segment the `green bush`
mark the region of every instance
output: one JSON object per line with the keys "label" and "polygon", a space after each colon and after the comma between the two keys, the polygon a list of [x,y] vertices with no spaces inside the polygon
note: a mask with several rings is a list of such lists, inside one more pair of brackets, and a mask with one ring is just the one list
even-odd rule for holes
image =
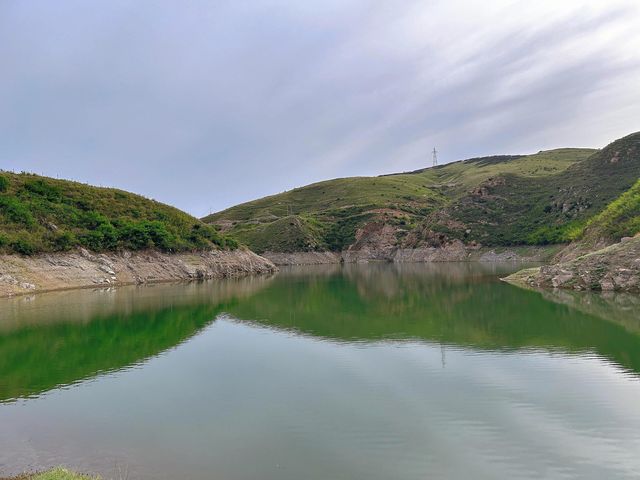
{"label": "green bush", "polygon": [[147,229],[141,223],[127,222],[123,222],[118,227],[118,235],[119,239],[126,248],[139,249],[149,248],[153,246],[153,243]]}
{"label": "green bush", "polygon": [[10,245],[15,252],[24,255],[32,255],[36,252],[36,248],[30,239],[26,236],[20,236],[12,241]]}
{"label": "green bush", "polygon": [[11,222],[27,226],[32,226],[35,224],[35,220],[27,205],[26,205],[17,198],[9,196],[2,196],[0,199],[0,212]]}
{"label": "green bush", "polygon": [[55,186],[50,184],[43,179],[36,179],[30,180],[24,183],[24,189],[31,193],[41,196],[51,201],[59,201],[61,198],[61,192],[59,188]]}
{"label": "green bush", "polygon": [[143,228],[147,234],[152,244],[156,247],[162,250],[167,251],[174,249],[176,245],[176,240],[174,235],[167,231],[166,225],[159,221],[145,221],[141,223],[141,228]]}
{"label": "green bush", "polygon": [[5,192],[8,190],[9,184],[9,180],[6,176],[2,175],[0,175],[0,192]]}
{"label": "green bush", "polygon": [[52,243],[56,251],[67,251],[69,250],[78,244],[78,240],[73,233],[64,231],[65,232],[56,232],[52,240]]}

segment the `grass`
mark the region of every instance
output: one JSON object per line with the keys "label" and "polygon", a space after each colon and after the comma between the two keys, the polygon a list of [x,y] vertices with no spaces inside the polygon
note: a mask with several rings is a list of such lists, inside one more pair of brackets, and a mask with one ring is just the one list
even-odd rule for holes
{"label": "grass", "polygon": [[618,240],[624,237],[630,237],[635,235],[640,232],[640,178],[632,187],[611,203],[599,214],[588,221],[580,236],[586,236],[604,238],[610,240]]}
{"label": "grass", "polygon": [[[478,212],[468,208],[470,198],[475,204],[471,191],[491,179],[501,176],[508,176],[539,184],[566,171],[574,165],[584,161],[597,151],[590,149],[570,149],[566,148],[522,156],[500,156],[477,158],[412,172],[374,177],[343,178],[321,182],[242,204],[204,218],[205,222],[221,225],[256,251],[292,251],[297,244],[303,250],[341,250],[353,243],[357,229],[373,220],[397,225],[400,234],[432,227],[453,237],[469,240],[467,223],[478,223]],[[495,212],[493,219],[487,219],[487,229],[471,228],[474,239],[490,245],[525,244],[527,239],[502,232],[491,234],[491,224],[501,224],[501,212]],[[437,216],[442,211],[449,217],[462,214],[460,230],[453,229]],[[281,223],[284,219],[296,215],[300,220],[300,227],[292,230]],[[538,226],[528,227],[527,233],[532,233]],[[289,241],[290,234],[296,241]]]}
{"label": "grass", "polygon": [[216,229],[177,209],[144,197],[113,188],[100,188],[70,181],[54,179],[31,174],[0,171],[0,253],[17,253],[27,255],[42,252],[64,251],[81,246],[97,252],[121,249],[138,250],[148,248],[156,248],[167,252],[221,248],[237,248],[237,242],[219,233]]}
{"label": "grass", "polygon": [[89,480],[93,479],[97,480],[101,477],[95,477],[87,475],[81,474],[76,473],[61,467],[59,467],[48,471],[34,475],[31,480]]}
{"label": "grass", "polygon": [[46,471],[32,474],[24,474],[5,479],[0,479],[1,480],[100,480],[102,477],[79,474],[62,467],[57,467]]}
{"label": "grass", "polygon": [[439,224],[440,218],[450,219],[457,228],[446,230],[450,236],[496,245],[566,243],[579,238],[590,220],[596,216],[632,186],[640,176],[640,132],[619,140],[581,161],[574,163],[558,173],[542,177],[528,177],[507,172],[498,176],[490,184],[486,184],[483,193],[472,192],[449,204],[442,216],[427,227],[436,230],[447,227]]}

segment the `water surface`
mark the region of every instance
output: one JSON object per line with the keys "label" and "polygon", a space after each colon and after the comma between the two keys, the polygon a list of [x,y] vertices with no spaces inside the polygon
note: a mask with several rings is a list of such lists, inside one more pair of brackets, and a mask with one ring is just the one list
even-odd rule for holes
{"label": "water surface", "polygon": [[273,277],[216,282],[57,293],[0,300],[0,474],[63,464],[111,478],[172,479],[296,479],[637,478],[640,467],[640,305],[638,297],[524,291],[497,281],[510,268],[469,264],[336,266],[288,269]]}

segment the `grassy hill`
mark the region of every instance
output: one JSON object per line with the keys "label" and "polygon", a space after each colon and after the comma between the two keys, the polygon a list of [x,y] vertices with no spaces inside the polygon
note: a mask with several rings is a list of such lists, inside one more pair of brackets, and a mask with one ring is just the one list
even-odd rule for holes
{"label": "grassy hill", "polygon": [[588,221],[633,185],[640,176],[640,132],[623,138],[556,173],[545,176],[527,176],[504,171],[480,184],[449,204],[446,208],[425,222],[424,229],[446,233],[448,236],[493,245],[565,243],[574,240],[581,235]]}
{"label": "grassy hill", "polygon": [[[234,235],[257,251],[342,250],[354,242],[357,229],[371,222],[391,224],[395,227],[399,242],[411,246],[430,241],[431,233],[435,231],[449,238],[459,238],[469,241],[475,240],[488,245],[539,243],[536,239],[527,239],[523,234],[532,235],[538,228],[533,220],[524,233],[506,225],[503,232],[492,233],[493,227],[500,222],[502,204],[491,213],[494,219],[483,217],[489,189],[499,186],[504,178],[522,183],[530,190],[557,178],[569,169],[586,161],[598,152],[591,149],[566,148],[519,156],[500,156],[476,158],[411,172],[374,177],[343,178],[321,182],[242,204],[204,218],[205,222],[215,224]],[[521,197],[513,215],[520,215],[520,204],[525,207],[528,190],[521,196],[516,190],[506,197],[507,203]],[[300,242],[290,243],[290,237],[301,238]],[[481,208],[481,215],[476,209]]]}
{"label": "grassy hill", "polygon": [[422,245],[437,246],[455,239],[489,246],[536,245],[567,243],[580,237],[591,220],[632,186],[640,176],[640,133],[635,133],[614,142],[601,150],[568,148],[545,151],[530,155],[481,157],[412,172],[374,177],[343,178],[321,182],[242,204],[204,218],[205,222],[218,225],[221,229],[236,236],[259,253],[267,250],[285,252],[331,249],[339,252],[355,242],[357,229],[374,224],[393,225],[398,246],[415,247]]}
{"label": "grassy hill", "polygon": [[236,248],[237,242],[217,232],[215,228],[177,209],[143,197],[117,189],[95,187],[75,182],[49,178],[31,174],[0,171],[0,252],[27,254],[68,250],[79,245],[95,251],[105,251],[123,248],[135,250],[147,248],[155,248],[165,251],[177,251],[219,248]]}

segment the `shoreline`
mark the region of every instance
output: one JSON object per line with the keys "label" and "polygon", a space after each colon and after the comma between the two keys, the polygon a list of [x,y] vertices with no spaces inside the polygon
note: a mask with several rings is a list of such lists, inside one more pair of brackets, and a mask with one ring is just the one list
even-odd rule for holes
{"label": "shoreline", "polygon": [[69,252],[34,255],[30,257],[14,255],[0,255],[0,298],[29,294],[68,290],[144,284],[152,284],[239,277],[253,275],[274,274],[278,268],[270,261],[246,249],[241,249],[230,251],[218,250],[190,253],[164,253],[154,250],[95,253],[82,249]]}
{"label": "shoreline", "polygon": [[500,280],[522,288],[537,289],[559,289],[583,291],[621,292],[640,293],[640,233],[634,237],[623,238],[620,242],[570,260],[534,268],[524,269]]}
{"label": "shoreline", "polygon": [[501,263],[505,262],[522,263],[543,263],[549,261],[565,245],[490,247],[468,246],[460,242],[453,242],[442,247],[428,247],[381,249],[372,248],[356,249],[348,249],[341,252],[324,251],[274,252],[267,251],[261,254],[277,266],[363,263],[376,262],[403,263],[475,262],[486,263]]}
{"label": "shoreline", "polygon": [[493,248],[485,247],[469,247],[459,242],[440,247],[422,247],[414,249],[398,249],[391,251],[370,249],[335,252],[324,251],[283,253],[279,252],[269,252],[259,255],[245,248],[230,251],[222,250],[182,253],[165,253],[155,250],[127,251],[96,253],[80,248],[69,252],[48,253],[31,256],[0,255],[0,298],[8,298],[38,293],[147,284],[159,284],[271,274],[278,272],[278,266],[348,264],[379,262],[406,263],[472,262],[489,263],[544,263],[556,253],[558,246],[526,246]]}

